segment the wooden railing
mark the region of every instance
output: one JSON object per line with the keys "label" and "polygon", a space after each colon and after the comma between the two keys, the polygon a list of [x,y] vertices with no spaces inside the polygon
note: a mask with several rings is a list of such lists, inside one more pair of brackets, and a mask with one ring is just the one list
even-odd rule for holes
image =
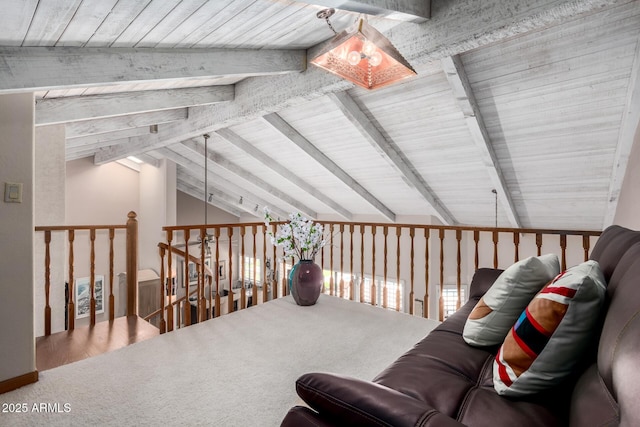
{"label": "wooden railing", "polygon": [[[415,303],[422,302],[421,316],[430,316],[430,291],[438,290],[437,318],[443,320],[445,286],[455,288],[457,296],[456,307],[461,306],[461,287],[469,283],[474,271],[480,267],[505,268],[522,258],[553,252],[559,255],[562,269],[587,259],[591,248],[600,231],[439,226],[410,224],[361,223],[318,221],[324,225],[329,241],[315,260],[325,271],[325,293],[384,307],[414,313]],[[267,231],[275,232],[278,223],[271,223],[269,231],[263,223],[233,224],[178,226],[164,227],[168,239],[160,247],[161,267],[161,284],[173,281],[173,266],[189,258],[195,263],[198,274],[196,289],[187,293],[196,295],[198,321],[220,315],[221,289],[227,292],[227,312],[248,307],[247,294],[252,296],[251,306],[258,303],[257,293],[265,301],[288,295],[287,274],[294,260],[283,258],[282,250],[272,245],[265,235]],[[176,328],[192,324],[188,298],[177,298],[184,305],[182,319],[174,323]],[[166,293],[167,286],[162,287],[161,323],[168,326],[162,332],[170,330],[174,325],[165,318],[165,302],[173,298]],[[216,268],[206,288],[204,266],[210,261]],[[209,234],[213,237],[210,259],[204,246],[197,244]],[[188,251],[193,244],[197,253],[195,258]],[[185,246],[181,254],[175,245]],[[177,277],[178,282],[185,282],[184,277]]]}
{"label": "wooden railing", "polygon": [[[108,281],[109,285],[108,314],[109,320],[113,321],[115,316],[114,279],[114,265],[115,253],[114,242],[117,230],[124,230],[126,235],[127,306],[127,315],[137,315],[137,250],[138,226],[135,212],[129,212],[127,221],[125,225],[97,225],[39,226],[35,227],[35,232],[42,232],[44,236],[44,286],[45,296],[44,319],[44,335],[50,335],[52,322],[51,294],[51,250],[52,234],[65,233],[68,247],[67,260],[68,306],[68,330],[73,330],[75,326],[75,293],[74,284],[75,260],[74,249],[77,242],[76,235],[80,233],[87,234],[89,251],[89,295],[90,325],[96,325],[96,305],[95,292],[96,270],[96,233],[105,230],[108,234],[108,241],[109,253],[108,257],[109,269]],[[58,301],[58,305],[64,305],[64,301]],[[103,293],[106,288],[103,283]]]}

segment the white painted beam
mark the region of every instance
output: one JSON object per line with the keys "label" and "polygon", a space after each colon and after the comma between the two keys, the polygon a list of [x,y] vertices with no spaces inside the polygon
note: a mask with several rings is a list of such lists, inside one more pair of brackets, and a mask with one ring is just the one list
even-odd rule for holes
{"label": "white painted beam", "polygon": [[349,221],[352,221],[352,214],[341,205],[329,197],[319,191],[312,185],[304,181],[298,176],[293,173],[287,168],[283,166],[275,160],[256,148],[247,141],[228,129],[221,129],[216,132],[223,140],[227,141],[262,163],[266,167],[271,169],[309,194],[326,205],[340,215]]}
{"label": "white painted beam", "polygon": [[234,90],[232,85],[185,88],[176,89],[127,92],[99,95],[56,98],[50,99],[37,99],[36,104],[36,125],[73,122],[82,120],[102,118],[137,113],[148,112],[224,102],[233,100]]}
{"label": "white painted beam", "polygon": [[[431,6],[434,13],[429,21],[419,25],[398,25],[387,35],[403,55],[414,67],[500,41],[524,33],[563,23],[581,14],[592,12],[600,8],[627,3],[632,0],[533,0],[523,3],[510,0],[459,0],[433,0]],[[353,84],[315,67],[310,67],[305,72],[258,78],[249,78],[237,83],[234,101],[190,108],[190,116],[188,120],[169,126],[160,138],[156,135],[130,139],[126,149],[122,146],[101,153],[103,158],[114,160],[134,153],[178,143],[185,139],[196,137],[286,108],[300,105],[328,94],[354,88]],[[308,49],[308,57],[313,57],[314,49]]]}
{"label": "white painted beam", "polygon": [[391,221],[395,223],[395,214],[387,207],[340,167],[277,114],[273,113],[266,115],[262,118],[264,122],[276,131],[280,133],[304,151],[327,170],[370,204],[384,216]]}
{"label": "white painted beam", "polygon": [[640,40],[637,45],[629,83],[628,93],[624,112],[618,138],[610,184],[607,203],[607,207],[603,221],[603,229],[613,224],[619,200],[620,193],[624,180],[636,132],[640,129]]}
{"label": "white painted beam", "polygon": [[[149,126],[142,126],[144,127],[133,128],[122,130],[97,134],[93,134],[66,139],[66,145],[67,149],[72,148],[95,146],[99,149],[102,143],[102,146],[112,145],[112,141],[150,134],[150,130]],[[159,132],[162,128],[162,124],[158,126]]]}
{"label": "white painted beam", "polygon": [[[176,184],[177,190],[181,191],[186,194],[198,200],[202,200],[205,196],[202,188],[195,186],[190,184],[184,180],[178,179],[178,182]],[[240,210],[220,199],[214,196],[211,201],[212,202],[206,201],[211,205],[216,207],[233,215],[239,217],[243,215],[243,211]],[[207,196],[206,196],[208,201],[208,194]]]}
{"label": "white painted beam", "polygon": [[[230,207],[237,212],[244,212],[253,213],[255,209],[255,205],[259,205],[259,209],[270,204],[263,199],[242,188],[218,174],[208,169],[208,181],[216,184],[208,187],[208,192],[213,194],[213,198],[216,203],[212,202],[215,206],[230,212],[222,206]],[[170,148],[160,148],[157,153],[170,160],[180,167],[177,178],[179,183],[182,182],[191,186],[196,189],[200,189],[200,199],[204,193],[204,166],[197,164]],[[247,203],[239,203],[240,196],[247,199]],[[171,148],[183,149],[181,144],[177,144]],[[285,211],[275,208],[279,212],[284,214]]]}
{"label": "white painted beam", "polygon": [[451,57],[441,59],[442,66],[455,98],[463,113],[474,144],[478,150],[479,156],[495,190],[501,205],[509,220],[511,227],[520,228],[521,223],[492,145],[491,140],[485,126],[477,103],[460,57],[458,55]]}
{"label": "white painted beam", "polygon": [[126,83],[136,83],[154,80],[174,79],[179,80],[218,76],[229,76],[247,77],[300,72],[306,69],[306,55],[304,50],[234,49],[176,49],[80,48],[0,47],[0,94],[27,91],[52,90],[62,88],[95,86]]}
{"label": "white painted beam", "polygon": [[[221,167],[249,183],[261,189],[267,193],[283,201],[296,209],[311,218],[317,218],[317,213],[307,206],[270,184],[243,168],[216,153],[209,151],[206,155],[207,160],[212,162],[212,167]],[[204,145],[197,141],[192,139],[181,142],[183,146],[205,157]]]}
{"label": "white painted beam", "polygon": [[330,99],[349,121],[376,150],[398,173],[409,186],[416,190],[431,207],[432,215],[436,216],[444,225],[452,225],[456,222],[448,211],[440,202],[424,180],[417,172],[405,155],[374,126],[350,95],[346,91],[329,94]]}
{"label": "white painted beam", "polygon": [[425,21],[430,18],[430,0],[405,0],[401,1],[393,0],[304,0],[302,2],[329,8],[333,8],[391,19],[420,23]]}
{"label": "white painted beam", "polygon": [[160,124],[186,120],[188,117],[188,108],[181,108],[179,109],[165,110],[148,113],[144,113],[108,118],[75,122],[70,123],[66,125],[66,132],[67,138],[74,138],[89,135],[116,131],[147,126],[154,124]]}
{"label": "white painted beam", "polygon": [[[221,176],[211,170],[208,170],[209,181],[216,184],[209,187],[208,192],[213,194],[215,199],[225,203],[239,211],[245,211],[251,214],[255,211],[255,206],[258,205],[260,211],[265,206],[269,206],[272,211],[284,218],[288,215],[284,210],[274,206],[263,199]],[[175,149],[181,150],[185,149],[180,143],[169,148],[160,148],[157,152],[178,165],[181,166],[184,173],[179,172],[177,177],[179,182],[187,174],[195,180],[185,179],[185,181],[196,188],[204,188],[204,179],[200,177],[204,175],[204,167],[193,162],[174,150]],[[243,203],[239,203],[241,195],[243,198]]]}

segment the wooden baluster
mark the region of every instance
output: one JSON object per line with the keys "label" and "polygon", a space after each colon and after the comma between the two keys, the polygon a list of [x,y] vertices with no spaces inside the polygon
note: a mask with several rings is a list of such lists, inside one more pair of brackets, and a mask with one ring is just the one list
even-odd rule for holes
{"label": "wooden baluster", "polygon": [[457,293],[456,310],[459,310],[461,305],[461,243],[462,233],[460,229],[456,230],[457,250]]}
{"label": "wooden baluster", "polygon": [[137,277],[138,271],[138,229],[137,214],[131,210],[128,214],[128,218],[126,226],[126,249],[127,291],[127,315],[137,315],[138,311],[137,292],[138,281]]}
{"label": "wooden baluster", "polygon": [[96,311],[95,288],[95,245],[96,231],[94,227],[90,231],[90,325],[94,326],[96,322]]}
{"label": "wooden baluster", "polygon": [[429,247],[430,229],[425,227],[425,294],[423,300],[423,317],[428,319],[429,315],[429,263]]}
{"label": "wooden baluster", "polygon": [[[266,230],[266,225],[263,225],[263,263],[262,268],[263,266],[262,283],[262,296],[263,302],[267,302],[267,290],[268,286],[267,275],[267,268],[266,264],[267,256],[266,241],[267,237]],[[259,305],[259,299],[257,295],[254,295],[253,300],[253,305]]]}
{"label": "wooden baluster", "polygon": [[498,231],[494,231],[493,233],[494,253],[494,268],[497,269],[498,267],[498,251],[499,235]]}
{"label": "wooden baluster", "polygon": [[[278,267],[277,264],[276,252],[277,246],[273,244],[272,255],[272,269],[273,273],[272,282],[272,299],[278,299],[278,290],[279,284],[276,276],[276,272]],[[273,235],[275,235],[276,230],[276,226],[272,224]]]}
{"label": "wooden baluster", "polygon": [[373,225],[371,226],[372,238],[372,269],[371,292],[371,305],[376,307],[376,283],[375,285],[376,278],[375,274],[376,270],[375,266],[376,256],[375,239],[377,226]]}
{"label": "wooden baluster", "polygon": [[412,315],[414,314],[414,277],[415,279],[414,263],[415,255],[414,246],[415,228],[411,226],[409,230],[410,236],[410,283],[409,306],[409,314]]}
{"label": "wooden baluster", "polygon": [[364,271],[365,247],[364,243],[365,227],[364,225],[360,225],[361,245],[361,252],[360,281],[359,298],[360,302],[365,302],[365,282]]}
{"label": "wooden baluster", "polygon": [[561,271],[565,271],[567,267],[566,262],[566,254],[567,242],[567,238],[566,234],[561,234],[560,236],[561,256]]}
{"label": "wooden baluster", "polygon": [[384,245],[383,248],[383,275],[382,304],[383,308],[387,308],[388,295],[387,282],[388,263],[387,259],[388,251],[388,226],[383,226]]}
{"label": "wooden baluster", "polygon": [[[324,273],[325,265],[325,248],[327,247],[323,247],[321,250],[321,263],[320,265]],[[326,278],[323,272],[323,283],[321,292],[324,293],[326,293],[327,289],[326,282]]]}
{"label": "wooden baluster", "polygon": [[350,238],[350,272],[349,295],[349,299],[353,301],[355,298],[354,294],[355,292],[355,285],[353,277],[354,277],[354,270],[353,247],[353,236],[354,226],[349,224]]}
{"label": "wooden baluster", "polygon": [[208,305],[209,309],[207,315],[207,319],[209,319],[213,318],[213,311],[214,303],[212,295],[213,291],[213,276],[209,275],[207,280],[208,282],[208,290],[209,288],[208,296],[207,301],[208,299]]}
{"label": "wooden baluster", "polygon": [[[165,293],[170,295],[171,291],[170,279],[168,282],[165,282],[165,251],[164,247],[159,247],[159,253],[161,261],[160,266],[160,285],[162,290],[160,293],[160,321],[159,326],[160,334],[164,334],[166,331],[166,325],[164,313],[165,311]],[[168,293],[165,289],[167,288],[164,283],[168,283]]]}
{"label": "wooden baluster", "polygon": [[200,227],[200,267],[198,271],[197,300],[197,312],[198,322],[202,323],[205,319],[206,303],[204,296],[204,292],[206,272],[205,268],[206,266],[206,247],[205,242],[207,239],[207,231],[206,227]]}
{"label": "wooden baluster", "polygon": [[[232,241],[233,231],[233,227],[227,227],[228,233],[228,268],[227,266],[228,271],[227,276],[228,278],[230,291],[229,292],[229,307],[230,305],[229,313],[234,312],[234,294],[232,290],[233,286],[232,287],[233,280],[232,282],[233,262]],[[220,276],[218,272],[216,272],[216,276]]]}
{"label": "wooden baluster", "polygon": [[340,229],[340,273],[339,290],[339,294],[340,298],[344,298],[344,278],[343,280],[344,272],[344,224],[340,224],[339,231]]}
{"label": "wooden baluster", "polygon": [[542,234],[538,233],[536,233],[536,240],[537,252],[537,256],[541,256],[542,238]]}
{"label": "wooden baluster", "polygon": [[[215,275],[216,292],[215,293],[215,300],[214,317],[219,317],[221,313],[221,308],[220,285],[220,276],[217,271],[216,271]],[[214,231],[215,239],[216,245],[215,243],[216,259],[216,270],[218,270],[219,260],[219,247],[220,229],[215,227]]]}
{"label": "wooden baluster", "polygon": [[519,261],[519,250],[520,236],[519,232],[515,231],[513,234],[514,250],[514,263]]}
{"label": "wooden baluster", "polygon": [[473,233],[474,237],[475,248],[474,261],[474,271],[477,271],[479,268],[479,231],[475,229]]}
{"label": "wooden baluster", "polygon": [[241,246],[241,262],[240,260],[241,270],[240,274],[242,286],[241,295],[241,308],[244,309],[245,307],[245,300],[246,294],[244,289],[245,287],[245,241],[244,241],[246,233],[246,228],[241,226],[240,230]]}
{"label": "wooden baluster", "polygon": [[[173,284],[173,273],[172,264],[173,260],[172,249],[173,230],[166,230],[168,250],[167,263],[168,274],[171,287]],[[174,305],[172,300],[173,296],[170,291],[169,298],[167,308],[167,320],[166,320],[168,332],[173,331],[174,327]],[[183,275],[183,280],[187,281],[186,280],[186,275]],[[176,286],[178,286],[177,281],[176,282]]]}
{"label": "wooden baluster", "polygon": [[257,226],[253,224],[252,228],[253,240],[253,272],[252,291],[252,295],[254,295],[253,299],[257,299],[257,289],[258,291],[257,284],[257,253],[256,242]]}
{"label": "wooden baluster", "polygon": [[189,273],[189,249],[190,229],[184,229],[185,251],[184,266],[185,294],[185,300],[183,306],[183,312],[184,326],[187,327],[191,325],[191,313],[189,297],[190,292]]}
{"label": "wooden baluster", "polygon": [[400,270],[401,248],[400,241],[402,229],[396,226],[397,243],[396,264],[397,277],[396,278],[396,311],[400,311],[401,294],[400,289],[401,284],[400,281]]}
{"label": "wooden baluster", "polygon": [[585,262],[588,261],[589,257],[590,244],[590,240],[588,235],[583,235],[583,242],[584,256],[584,260]]}
{"label": "wooden baluster", "polygon": [[70,331],[74,330],[75,322],[75,304],[74,297],[75,299],[74,286],[74,248],[75,230],[68,230],[69,252],[69,257],[68,261],[69,265],[68,269],[69,279],[69,292],[68,315],[68,330]]}
{"label": "wooden baluster", "polygon": [[334,236],[333,223],[330,226],[330,270],[331,274],[330,279],[330,295],[336,295],[337,293],[335,288],[334,271],[334,247],[333,242]]}
{"label": "wooden baluster", "polygon": [[44,233],[45,249],[45,298],[44,321],[45,336],[51,335],[51,317],[50,294],[50,274],[51,276],[50,266],[51,262],[50,253],[51,231],[47,229]]}
{"label": "wooden baluster", "polygon": [[442,321],[444,320],[444,295],[443,297],[444,291],[444,246],[445,230],[441,228],[439,231],[440,245],[440,280],[439,287],[440,285],[439,308],[439,320]]}
{"label": "wooden baluster", "polygon": [[[114,270],[114,255],[115,257],[114,247],[115,229],[111,228],[109,230],[109,281],[110,285],[109,304],[109,321],[114,321],[115,317],[115,299],[113,291],[114,285],[114,279],[115,275]],[[104,283],[103,285],[103,294],[104,292]]]}

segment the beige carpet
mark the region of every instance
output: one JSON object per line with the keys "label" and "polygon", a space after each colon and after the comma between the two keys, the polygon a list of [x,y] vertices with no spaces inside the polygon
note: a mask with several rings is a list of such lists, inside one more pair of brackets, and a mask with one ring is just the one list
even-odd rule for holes
{"label": "beige carpet", "polygon": [[[369,380],[434,328],[437,322],[322,295],[317,304],[310,307],[298,307],[290,296],[170,333],[109,353],[40,373],[39,382],[0,396],[0,426],[65,426],[70,425],[147,426],[172,425],[194,426],[277,426],[291,406],[299,402],[294,385],[296,378],[308,371],[329,371]],[[26,404],[27,413],[2,413],[11,404]],[[34,408],[57,412],[34,412]]]}

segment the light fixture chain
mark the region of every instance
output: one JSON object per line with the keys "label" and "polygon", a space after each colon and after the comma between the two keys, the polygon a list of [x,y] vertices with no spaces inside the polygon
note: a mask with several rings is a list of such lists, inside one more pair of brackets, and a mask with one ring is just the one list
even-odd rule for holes
{"label": "light fixture chain", "polygon": [[335,13],[335,9],[333,8],[327,8],[329,9],[324,9],[320,11],[316,14],[317,18],[324,19],[329,27],[333,32],[335,34],[337,34],[337,32],[333,27],[329,20],[330,17]]}

